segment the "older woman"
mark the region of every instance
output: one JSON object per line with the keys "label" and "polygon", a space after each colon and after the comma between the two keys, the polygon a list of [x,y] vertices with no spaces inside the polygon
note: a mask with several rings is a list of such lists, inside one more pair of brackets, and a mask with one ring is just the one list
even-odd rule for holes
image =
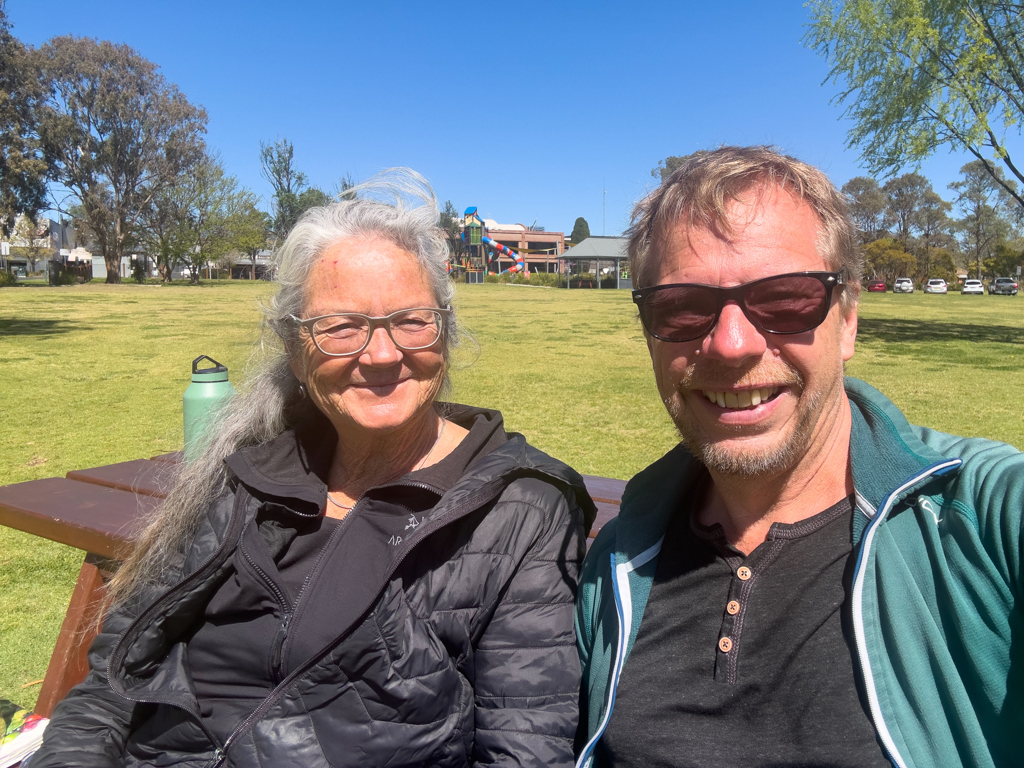
{"label": "older woman", "polygon": [[[440,403],[456,329],[444,244],[435,228],[436,204],[429,188],[421,187],[422,206],[375,201],[364,188],[359,197],[311,211],[293,229],[279,253],[279,291],[266,309],[268,327],[282,340],[280,351],[230,405],[202,458],[187,467],[140,546],[112,583],[113,606],[90,653],[91,673],[57,708],[32,766],[366,766],[571,765],[580,674],[572,631],[572,604],[585,531],[595,511],[578,474],[505,431],[496,411]],[[406,173],[400,187],[420,178]]]}

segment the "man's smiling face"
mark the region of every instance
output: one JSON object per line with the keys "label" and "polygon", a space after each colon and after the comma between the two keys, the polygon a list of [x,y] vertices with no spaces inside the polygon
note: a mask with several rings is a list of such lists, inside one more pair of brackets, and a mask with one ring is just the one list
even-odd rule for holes
{"label": "man's smiling face", "polygon": [[[714,328],[702,339],[678,343],[647,338],[660,394],[689,449],[715,472],[748,476],[771,475],[788,470],[826,444],[843,394],[843,363],[852,357],[857,325],[855,305],[844,315],[837,290],[825,321],[815,329],[794,335],[774,335],[758,331],[735,301],[726,303]],[[678,226],[661,250],[655,284],[688,283],[732,287],[782,273],[830,270],[818,249],[819,220],[810,206],[784,189],[754,189],[727,207],[732,231],[729,235]]]}

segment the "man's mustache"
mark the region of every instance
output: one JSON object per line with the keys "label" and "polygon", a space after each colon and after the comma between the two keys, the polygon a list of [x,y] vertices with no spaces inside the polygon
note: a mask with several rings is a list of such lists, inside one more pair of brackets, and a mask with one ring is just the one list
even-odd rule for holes
{"label": "man's mustache", "polygon": [[690,364],[684,372],[677,385],[678,390],[702,390],[721,391],[750,388],[761,386],[787,386],[794,387],[801,391],[804,387],[804,379],[798,370],[779,358],[766,358],[746,368],[731,367],[714,360],[700,360]]}

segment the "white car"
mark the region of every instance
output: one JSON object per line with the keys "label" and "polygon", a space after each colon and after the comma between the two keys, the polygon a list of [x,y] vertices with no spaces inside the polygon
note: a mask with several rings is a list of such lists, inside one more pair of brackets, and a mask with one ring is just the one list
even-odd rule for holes
{"label": "white car", "polygon": [[924,292],[927,294],[947,294],[947,285],[944,279],[929,279],[924,288]]}
{"label": "white car", "polygon": [[984,295],[984,287],[982,281],[974,279],[969,279],[964,282],[961,290],[961,294]]}
{"label": "white car", "polygon": [[893,293],[914,293],[914,284],[911,278],[907,277],[897,277],[893,285]]}

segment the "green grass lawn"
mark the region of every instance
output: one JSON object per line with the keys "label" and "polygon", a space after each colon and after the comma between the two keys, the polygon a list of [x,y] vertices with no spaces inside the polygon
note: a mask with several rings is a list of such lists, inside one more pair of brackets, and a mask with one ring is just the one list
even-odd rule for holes
{"label": "green grass lawn", "polygon": [[[273,289],[267,283],[214,282],[198,287],[116,286],[22,287],[0,290],[0,484],[61,475],[71,470],[132,459],[178,449],[182,442],[181,396],[189,382],[190,360],[204,353],[230,366],[233,381],[240,381],[256,335],[257,301]],[[466,343],[457,357],[453,400],[502,409],[509,428],[525,433],[534,444],[586,473],[627,478],[675,444],[674,431],[656,394],[646,349],[627,291],[571,291],[497,285],[459,286],[460,321],[480,346]],[[858,352],[847,369],[887,393],[914,421],[954,433],[992,437],[1024,448],[1020,385],[1024,362],[1024,300],[1011,298],[914,295],[866,294],[862,302]],[[0,696],[31,706],[39,686],[20,687],[42,678],[81,562],[82,552],[0,527]]]}

